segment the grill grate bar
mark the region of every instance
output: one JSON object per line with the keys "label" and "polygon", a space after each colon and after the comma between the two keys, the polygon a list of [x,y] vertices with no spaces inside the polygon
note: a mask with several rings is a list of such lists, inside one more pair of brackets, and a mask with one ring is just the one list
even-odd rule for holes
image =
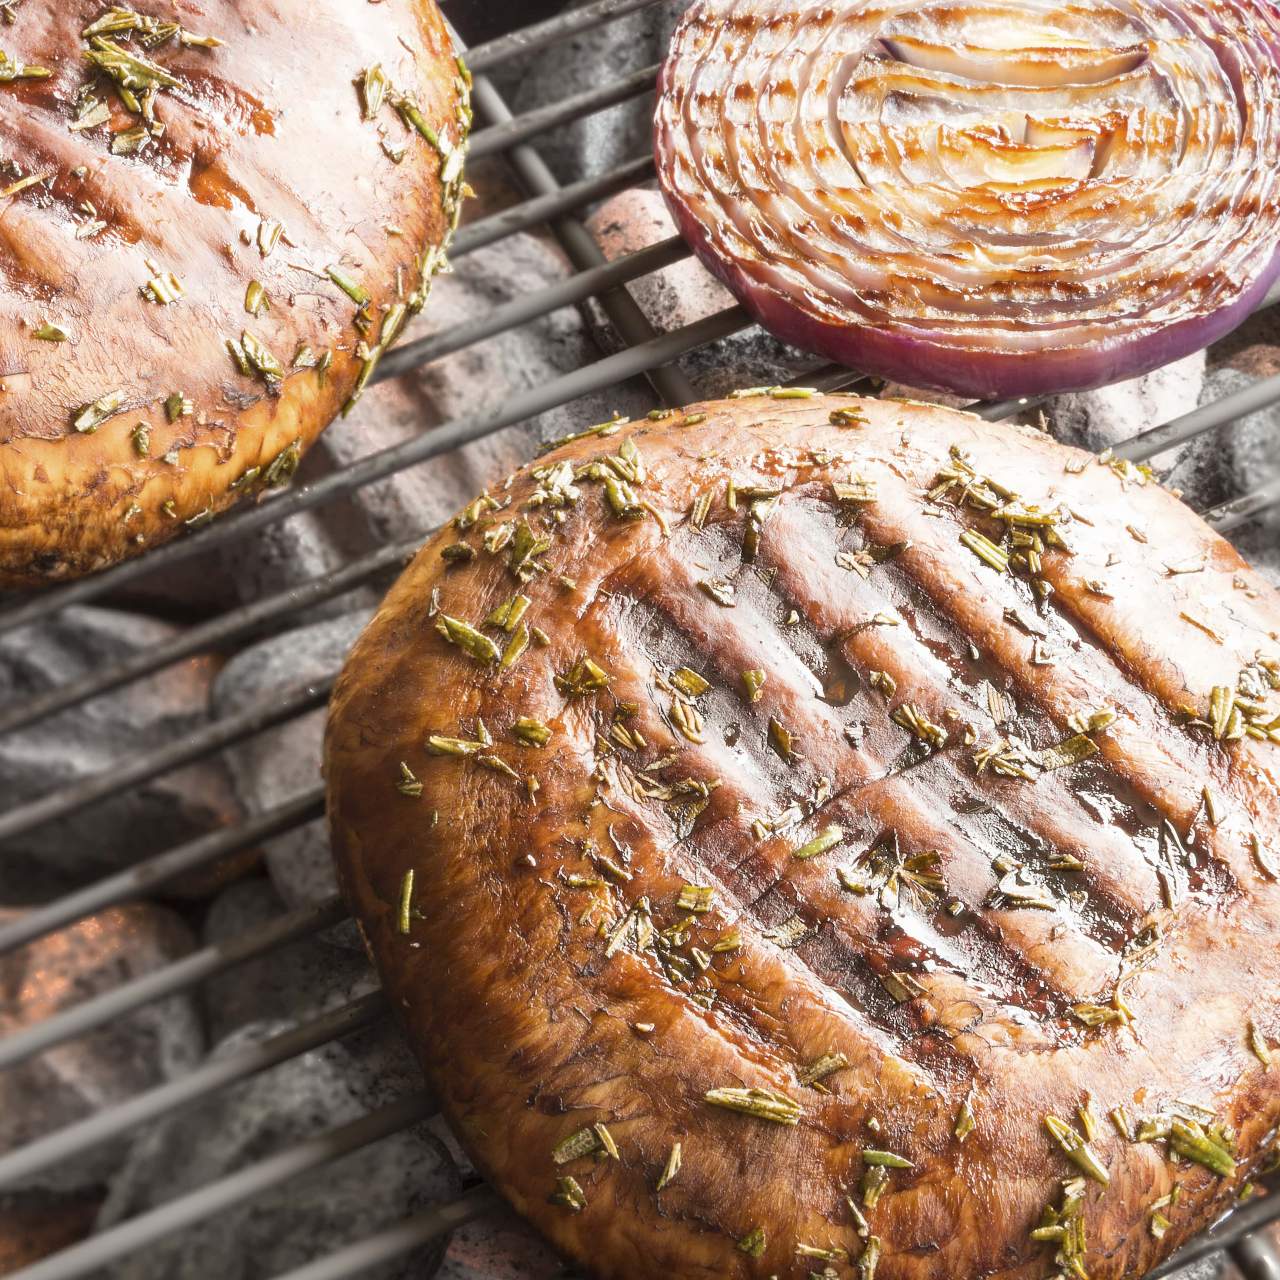
{"label": "grill grate bar", "polygon": [[558,44],[567,39],[641,9],[652,6],[657,0],[597,0],[599,1],[474,47],[467,54],[467,62],[473,72],[487,70],[523,53],[534,52]]}
{"label": "grill grate bar", "polygon": [[462,227],[457,234],[450,249],[449,258],[455,260],[514,234],[547,223],[605,197],[644,181],[653,175],[654,161],[652,154],[646,154],[595,177],[573,183],[548,194],[529,198],[512,207]]}
{"label": "grill grate bar", "polygon": [[562,99],[547,106],[525,113],[519,117],[491,125],[473,135],[468,149],[471,159],[479,159],[511,148],[555,127],[614,106],[654,89],[659,68],[656,64],[631,73],[619,79]]}
{"label": "grill grate bar", "polygon": [[342,1280],[362,1273],[380,1263],[390,1260],[478,1218],[503,1209],[504,1203],[497,1194],[485,1186],[479,1186],[450,1202],[421,1211],[395,1226],[366,1238],[324,1258],[290,1271],[275,1280]]}
{"label": "grill grate bar", "polygon": [[1247,523],[1255,517],[1280,501],[1280,477],[1244,497],[1226,502],[1206,513],[1206,519],[1220,533],[1227,533]]}
{"label": "grill grate bar", "polygon": [[244,932],[231,942],[206,947],[172,963],[73,1006],[0,1040],[0,1070],[8,1069],[66,1041],[88,1033],[147,1004],[172,995],[271,950],[328,928],[347,918],[349,913],[336,895],[326,901],[287,912]]}
{"label": "grill grate bar", "polygon": [[292,614],[340,596],[403,564],[419,548],[425,534],[386,546],[327,574],[232,610],[182,632],[172,640],[148,650],[140,650],[122,660],[0,710],[0,734],[10,732],[198,654],[211,651],[231,641],[267,633],[273,624]]}
{"label": "grill grate bar", "polygon": [[471,322],[394,349],[382,360],[387,366],[387,378],[424,365],[564,307],[570,306],[687,258],[690,252],[677,236],[630,255],[579,271],[561,283],[535,293],[525,295],[493,309]]}
{"label": "grill grate bar", "polygon": [[[598,300],[628,348],[638,349],[656,340],[658,336],[630,294],[623,288],[615,288],[602,294]],[[551,223],[552,229],[576,270],[581,271],[601,266],[605,259],[600,247],[581,223],[568,217]],[[510,166],[526,190],[536,195],[551,195],[559,189],[558,182],[538,153],[527,145],[512,148],[508,158]],[[671,362],[661,361],[645,371],[657,395],[668,404],[686,403],[695,398],[694,388],[677,369],[665,367]],[[497,124],[511,123],[512,116],[504,101],[487,78],[477,77],[473,86],[473,102],[481,116]]]}
{"label": "grill grate bar", "polygon": [[1165,449],[1182,444],[1197,436],[1216,429],[1280,402],[1280,374],[1257,382],[1242,390],[1141,434],[1115,447],[1113,451],[1116,456],[1135,462],[1146,461]]}
{"label": "grill grate bar", "polygon": [[377,989],[334,1010],[267,1039],[218,1058],[212,1058],[188,1074],[154,1088],[47,1135],[0,1157],[0,1188],[22,1182],[66,1160],[80,1156],[99,1145],[183,1107],[199,1102],[219,1089],[251,1077],[281,1063],[373,1024],[387,1013],[386,997]]}
{"label": "grill grate bar", "polygon": [[107,907],[145,896],[167,882],[324,816],[324,792],[319,786],[258,816],[245,820],[236,826],[192,840],[30,911],[0,930],[0,956]]}
{"label": "grill grate bar", "polygon": [[274,1155],[111,1228],[15,1273],[12,1280],[73,1280],[99,1269],[184,1227],[198,1223],[312,1169],[317,1168],[423,1120],[433,1113],[433,1105],[425,1095],[411,1095],[340,1127],[298,1143]]}
{"label": "grill grate bar", "polygon": [[336,676],[291,692],[273,703],[258,705],[199,728],[170,743],[138,755],[113,768],[86,777],[71,786],[47,794],[0,815],[0,841],[11,839],[47,822],[63,818],[107,796],[198,759],[324,705]]}

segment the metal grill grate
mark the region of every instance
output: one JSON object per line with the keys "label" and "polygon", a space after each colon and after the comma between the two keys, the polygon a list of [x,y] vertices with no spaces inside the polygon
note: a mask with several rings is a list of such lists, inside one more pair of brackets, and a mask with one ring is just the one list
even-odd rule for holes
{"label": "metal grill grate", "polygon": [[[520,204],[464,227],[452,252],[455,259],[530,228],[549,227],[575,270],[561,283],[497,307],[463,325],[404,346],[383,360],[376,377],[388,379],[564,307],[596,298],[625,344],[621,350],[536,387],[512,393],[499,410],[455,419],[326,477],[224,517],[205,530],[121,566],[0,610],[0,634],[50,618],[71,604],[95,601],[153,572],[242,541],[265,528],[544,412],[643,374],[662,402],[675,406],[699,398],[674,361],[699,347],[749,327],[747,315],[736,306],[674,332],[656,334],[624,286],[689,254],[675,238],[608,263],[577,215],[591,203],[651,176],[649,154],[587,180],[561,188],[531,143],[549,129],[651,91],[655,68],[649,67],[514,118],[485,73],[519,54],[537,51],[652,4],[656,0],[602,0],[470,51],[477,116],[484,126],[473,136],[472,155],[501,154],[527,197]],[[147,1247],[168,1234],[421,1120],[431,1104],[418,1094],[293,1146],[23,1269],[15,1280],[70,1280]],[[0,1188],[77,1159],[92,1148],[386,1016],[385,999],[376,992],[275,1036],[200,1065],[187,1074],[0,1157]],[[0,709],[0,732],[12,732],[187,659],[281,626],[294,614],[379,579],[418,548],[427,530],[329,573],[231,610],[151,649],[94,670],[83,678]],[[12,1067],[136,1009],[345,919],[345,909],[337,899],[283,915],[0,1040],[0,1070]],[[319,787],[267,812],[185,843],[0,925],[1,955],[110,905],[141,899],[181,874],[208,867],[313,821],[323,814]],[[322,706],[333,676],[305,689],[193,730],[102,773],[28,800],[0,815],[0,841],[12,839]],[[481,1186],[291,1272],[278,1280],[335,1280],[360,1274],[497,1207],[498,1197]],[[1258,1230],[1280,1217],[1280,1195],[1245,1205],[1150,1277],[1225,1250],[1249,1280],[1280,1278],[1280,1255]],[[1280,375],[1128,440],[1114,452],[1136,462],[1280,402]],[[1280,500],[1279,481],[1204,514],[1221,532],[1236,529]],[[855,373],[828,366],[804,379],[825,391],[861,385]],[[1007,418],[1032,406],[1020,401],[974,406],[989,419]]]}

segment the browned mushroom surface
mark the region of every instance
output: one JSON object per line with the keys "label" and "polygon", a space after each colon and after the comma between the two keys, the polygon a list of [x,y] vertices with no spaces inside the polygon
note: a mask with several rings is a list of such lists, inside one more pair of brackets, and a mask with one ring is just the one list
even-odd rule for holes
{"label": "browned mushroom surface", "polygon": [[237,500],[286,480],[307,445],[361,388],[384,350],[424,301],[460,204],[462,159],[470,116],[468,84],[433,0],[400,0],[375,6],[343,0],[263,3],[199,0],[136,10],[78,1],[53,5],[21,4],[0,32],[0,303],[0,583],[34,582],[82,574],[166,539]]}
{"label": "browned mushroom surface", "polygon": [[605,1277],[873,1275],[885,1280],[1139,1275],[1228,1207],[1273,1153],[1280,1102],[1280,858],[1278,822],[1280,612],[1275,595],[1228,544],[1138,468],[1063,448],[1041,433],[918,403],[760,393],[584,434],[491,490],[427,545],[390,594],[353,654],[333,700],[327,752],[328,807],[341,874],[390,993],[448,1115],[484,1172],[566,1253]]}

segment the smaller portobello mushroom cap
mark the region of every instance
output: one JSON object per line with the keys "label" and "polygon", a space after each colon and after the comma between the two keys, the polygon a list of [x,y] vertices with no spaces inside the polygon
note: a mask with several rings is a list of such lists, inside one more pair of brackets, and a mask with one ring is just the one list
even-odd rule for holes
{"label": "smaller portobello mushroom cap", "polygon": [[4,29],[0,64],[0,128],[6,137],[7,172],[0,174],[0,300],[8,318],[0,329],[0,585],[34,585],[87,573],[167,540],[248,495],[285,482],[314,437],[362,391],[381,354],[423,304],[456,222],[463,195],[462,162],[470,120],[469,79],[433,0],[371,6],[331,0],[186,5],[173,20],[80,2],[23,8]]}

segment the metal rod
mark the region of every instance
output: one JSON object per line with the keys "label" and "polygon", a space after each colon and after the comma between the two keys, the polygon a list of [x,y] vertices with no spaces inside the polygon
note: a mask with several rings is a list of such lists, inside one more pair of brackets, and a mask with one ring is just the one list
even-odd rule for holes
{"label": "metal rod", "polygon": [[1230,1257],[1246,1280],[1280,1280],[1280,1247],[1269,1237],[1260,1232],[1243,1238],[1230,1248]]}
{"label": "metal rod", "polygon": [[183,844],[46,904],[28,911],[0,929],[0,956],[107,907],[143,897],[166,882],[322,817],[324,810],[323,788],[316,787],[285,803],[229,829],[214,832]]}
{"label": "metal rod", "polygon": [[478,159],[507,150],[555,127],[612,107],[654,89],[659,67],[654,65],[630,73],[617,80],[611,81],[499,123],[492,124],[472,135],[468,148],[469,159]]}
{"label": "metal rod", "polygon": [[474,47],[465,55],[472,72],[487,70],[522,53],[534,52],[653,4],[657,0],[600,0]]}
{"label": "metal rod", "polygon": [[[599,302],[626,345],[636,349],[656,339],[657,333],[628,291],[620,287],[601,293]],[[568,217],[552,222],[552,228],[567,255],[578,270],[585,270],[602,265],[606,260],[598,244],[580,222]],[[549,168],[535,150],[527,146],[512,148],[508,158],[510,165],[525,188],[535,195],[547,195],[557,190],[559,184]],[[645,371],[653,388],[663,402],[669,405],[686,404],[698,399],[693,386],[680,371],[664,362]],[[495,124],[506,124],[514,118],[491,82],[480,76],[473,84],[473,101],[482,116]]]}
{"label": "metal rod", "polygon": [[562,308],[581,302],[592,296],[687,258],[690,252],[680,237],[673,237],[634,253],[579,272],[557,285],[517,298],[482,315],[469,323],[393,349],[383,359],[393,377]]}
{"label": "metal rod", "polygon": [[1148,1273],[1144,1280],[1163,1280],[1172,1273],[1193,1263],[1222,1252],[1246,1236],[1272,1223],[1280,1213],[1280,1196],[1273,1195],[1257,1198],[1234,1210],[1209,1231],[1202,1233],[1186,1244],[1163,1263]]}
{"label": "metal rod", "polygon": [[1280,501],[1280,478],[1269,482],[1250,494],[1221,504],[1205,513],[1205,519],[1220,533],[1226,534],[1245,524]]}
{"label": "metal rod", "polygon": [[332,685],[332,678],[310,684],[270,703],[261,704],[192,731],[175,740],[44,795],[0,815],[0,841],[9,840],[41,825],[78,811],[107,796],[180,767],[325,704]]}
{"label": "metal rod", "polygon": [[454,1230],[468,1222],[504,1208],[504,1201],[487,1186],[478,1186],[452,1201],[423,1210],[402,1222],[316,1261],[279,1276],[274,1280],[345,1280]]}
{"label": "metal rod", "polygon": [[211,1058],[190,1072],[0,1156],[0,1187],[19,1185],[66,1159],[77,1158],[97,1146],[174,1111],[201,1100],[220,1089],[260,1073],[290,1059],[373,1024],[387,1012],[387,1000],[379,989],[356,999],[339,1008],[275,1036],[223,1056]]}
{"label": "metal rod", "polygon": [[234,609],[179,633],[171,640],[150,649],[138,651],[117,662],[47,690],[0,711],[0,734],[11,732],[194,655],[213,650],[230,642],[268,633],[270,625],[291,614],[358,589],[380,574],[395,568],[412,555],[426,535],[422,534],[390,545],[325,574],[297,584],[281,592]]}
{"label": "metal rod", "polygon": [[433,1111],[430,1101],[423,1095],[414,1095],[389,1105],[342,1127],[298,1143],[279,1153],[91,1237],[14,1274],[11,1280],[74,1280],[185,1227],[215,1215],[303,1173],[330,1162],[423,1120]]}
{"label": "metal rod", "polygon": [[549,194],[527,199],[510,208],[463,226],[455,237],[449,253],[450,258],[455,260],[511,235],[548,222],[598,200],[644,181],[653,175],[654,159],[651,152],[597,176],[568,185]]}
{"label": "metal rod", "polygon": [[1205,432],[1216,429],[1280,402],[1280,374],[1259,381],[1237,392],[1140,434],[1114,447],[1115,456],[1135,462],[1144,461],[1169,448],[1183,443]]}
{"label": "metal rod", "polygon": [[203,948],[157,970],[133,979],[0,1039],[0,1070],[11,1068],[66,1041],[88,1033],[147,1004],[172,995],[271,950],[339,923],[349,915],[344,904],[336,895],[326,901],[291,911],[250,929],[234,939]]}

